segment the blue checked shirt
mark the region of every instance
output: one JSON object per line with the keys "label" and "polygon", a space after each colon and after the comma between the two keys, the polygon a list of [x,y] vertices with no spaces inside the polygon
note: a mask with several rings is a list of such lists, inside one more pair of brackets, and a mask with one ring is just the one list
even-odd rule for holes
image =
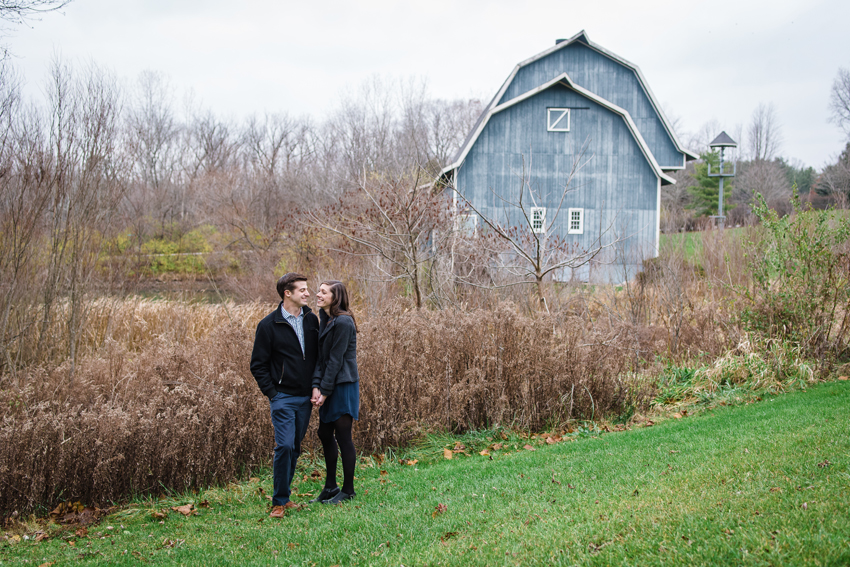
{"label": "blue checked shirt", "polygon": [[284,309],[283,305],[280,306],[281,312],[284,318],[294,329],[298,338],[302,351],[302,355],[305,354],[303,322],[303,306],[298,316],[294,316]]}

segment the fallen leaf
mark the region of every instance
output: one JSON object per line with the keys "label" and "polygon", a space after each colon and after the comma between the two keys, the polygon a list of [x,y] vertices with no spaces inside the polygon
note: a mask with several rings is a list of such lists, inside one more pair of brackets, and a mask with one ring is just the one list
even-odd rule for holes
{"label": "fallen leaf", "polygon": [[779,487],[771,487],[769,491],[773,493],[777,492],[781,492],[783,490]]}
{"label": "fallen leaf", "polygon": [[385,470],[381,470],[380,473],[381,476],[384,476],[388,474],[389,473]]}
{"label": "fallen leaf", "polygon": [[418,463],[418,459],[414,459],[412,460],[408,460],[407,463],[408,466],[412,466],[417,464]]}
{"label": "fallen leaf", "polygon": [[508,436],[503,432],[500,432],[500,436],[502,440],[508,440]]}
{"label": "fallen leaf", "polygon": [[447,511],[447,505],[440,503],[435,508],[434,512],[432,513],[432,517],[435,517],[439,514],[441,514]]}
{"label": "fallen leaf", "polygon": [[547,444],[555,444],[559,442],[561,440],[551,437],[547,437],[545,440]]}
{"label": "fallen leaf", "polygon": [[[85,537],[88,535],[88,531],[87,527],[84,526],[79,528],[75,531],[75,535],[80,538]],[[46,534],[43,535],[46,537]]]}
{"label": "fallen leaf", "polygon": [[40,564],[39,567],[49,567],[55,564],[55,562],[47,562]]}
{"label": "fallen leaf", "polygon": [[817,466],[821,468],[824,468],[830,465],[831,463],[827,460],[826,459],[822,462],[820,464],[819,462]]}
{"label": "fallen leaf", "polygon": [[445,459],[449,459],[449,460],[453,458],[453,452],[451,449],[445,448],[443,454]]}
{"label": "fallen leaf", "polygon": [[650,420],[647,420],[644,425],[646,427],[650,427],[654,425],[654,422]]}
{"label": "fallen leaf", "polygon": [[317,469],[314,469],[311,473],[310,477],[314,479],[321,479],[323,475],[321,471]]}
{"label": "fallen leaf", "polygon": [[210,507],[210,504],[208,500],[206,499],[204,500],[198,504],[199,507],[208,508]]}
{"label": "fallen leaf", "polygon": [[484,456],[489,456],[490,454],[488,450],[486,449],[485,449],[481,451],[480,450],[479,455]]}
{"label": "fallen leaf", "polygon": [[447,532],[442,536],[440,537],[441,541],[445,542],[452,538],[453,537],[458,535],[458,532]]}
{"label": "fallen leaf", "polygon": [[465,444],[464,446],[460,441],[457,441],[454,446],[453,450],[456,452],[460,451],[464,451],[466,448]]}
{"label": "fallen leaf", "polygon": [[560,486],[561,484],[561,482],[555,479],[555,474],[553,471],[551,479],[552,484],[553,483],[555,483]]}
{"label": "fallen leaf", "polygon": [[807,502],[804,502],[801,507],[802,507],[803,510],[807,510]]}
{"label": "fallen leaf", "polygon": [[522,447],[526,450],[533,451],[537,450],[532,446],[528,444],[527,444]]}
{"label": "fallen leaf", "polygon": [[167,517],[167,513],[164,509],[162,510],[154,510],[151,514],[152,518],[157,519],[164,519]]}
{"label": "fallen leaf", "polygon": [[504,445],[501,443],[496,443],[491,446],[491,448],[494,450],[500,450],[502,449]]}
{"label": "fallen leaf", "polygon": [[575,489],[575,487],[569,483],[568,482],[567,487],[570,489]]}
{"label": "fallen leaf", "polygon": [[674,413],[673,416],[673,417],[677,419],[681,419],[683,417],[682,414],[678,413]]}
{"label": "fallen leaf", "polygon": [[251,477],[249,480],[250,483],[255,483],[260,482],[260,479],[256,477]]}
{"label": "fallen leaf", "polygon": [[288,549],[295,549],[300,544],[291,542],[287,544]]}
{"label": "fallen leaf", "polygon": [[838,380],[845,381],[850,380],[850,377],[846,376],[840,376],[839,375]]}
{"label": "fallen leaf", "polygon": [[197,515],[200,513],[195,509],[194,504],[188,504],[183,506],[175,507],[171,507],[172,510],[182,514],[186,516]]}
{"label": "fallen leaf", "polygon": [[377,454],[372,456],[376,463],[380,465],[384,462],[384,458],[385,458],[383,454]]}

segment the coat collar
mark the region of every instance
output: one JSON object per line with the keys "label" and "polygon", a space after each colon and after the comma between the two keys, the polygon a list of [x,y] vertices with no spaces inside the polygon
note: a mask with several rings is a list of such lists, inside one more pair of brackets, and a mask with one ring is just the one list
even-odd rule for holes
{"label": "coat collar", "polygon": [[335,324],[337,318],[331,319],[323,309],[319,309],[320,326],[320,330],[319,334],[320,338],[326,334]]}
{"label": "coat collar", "polygon": [[[285,320],[282,313],[283,306],[283,302],[281,301],[278,306],[274,313],[274,322],[284,322]],[[309,314],[313,312],[310,307],[306,305],[302,307],[302,316],[306,317]]]}

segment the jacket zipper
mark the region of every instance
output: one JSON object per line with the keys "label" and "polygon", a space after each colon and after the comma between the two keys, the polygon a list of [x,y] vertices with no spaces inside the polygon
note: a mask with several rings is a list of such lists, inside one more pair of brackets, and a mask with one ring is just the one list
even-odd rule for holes
{"label": "jacket zipper", "polygon": [[[284,318],[283,323],[284,323],[290,327],[296,335],[296,339],[298,338],[297,333],[292,325],[285,319]],[[306,361],[306,356],[305,351],[303,346],[302,348],[302,360]],[[282,372],[278,382],[279,385],[282,384]],[[300,341],[299,342],[299,346],[301,346]],[[306,340],[306,335],[305,337],[305,342]]]}

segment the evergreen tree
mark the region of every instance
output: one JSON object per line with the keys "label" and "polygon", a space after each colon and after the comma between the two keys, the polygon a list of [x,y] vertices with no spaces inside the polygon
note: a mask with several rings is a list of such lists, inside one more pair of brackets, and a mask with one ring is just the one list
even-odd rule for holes
{"label": "evergreen tree", "polygon": [[781,165],[784,170],[790,186],[796,186],[799,194],[801,195],[808,194],[817,177],[817,173],[813,167],[805,167],[801,165],[798,167],[785,161],[781,156],[775,160]]}
{"label": "evergreen tree", "polygon": [[[719,194],[719,177],[708,177],[708,169],[710,164],[712,173],[718,173],[720,160],[718,150],[700,154],[700,162],[696,163],[691,185],[687,188],[693,199],[690,209],[694,211],[694,217],[717,215]],[[724,215],[735,206],[730,201],[732,193],[732,178],[724,178]]]}

